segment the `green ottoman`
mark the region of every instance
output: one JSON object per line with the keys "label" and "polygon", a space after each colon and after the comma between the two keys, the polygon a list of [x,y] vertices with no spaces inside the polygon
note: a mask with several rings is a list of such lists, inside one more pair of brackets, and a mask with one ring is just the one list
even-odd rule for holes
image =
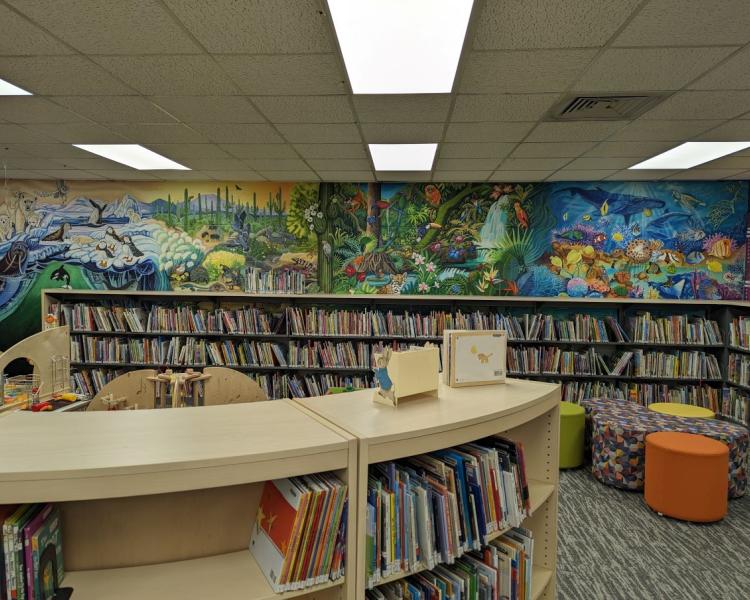
{"label": "green ottoman", "polygon": [[560,442],[559,465],[560,469],[578,467],[583,464],[584,454],[584,446],[585,412],[582,406],[568,402],[562,401],[560,404]]}

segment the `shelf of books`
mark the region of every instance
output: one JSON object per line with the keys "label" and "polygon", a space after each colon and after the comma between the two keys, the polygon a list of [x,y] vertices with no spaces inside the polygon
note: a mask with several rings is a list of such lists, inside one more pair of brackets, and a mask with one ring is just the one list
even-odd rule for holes
{"label": "shelf of books", "polygon": [[668,401],[697,404],[736,421],[748,423],[748,382],[741,379],[743,359],[750,360],[750,304],[704,301],[645,302],[635,299],[587,299],[557,298],[280,295],[212,293],[183,295],[147,291],[135,297],[120,293],[74,290],[45,290],[42,309],[43,323],[71,325],[71,355],[75,388],[93,394],[116,375],[133,368],[229,366],[251,375],[271,398],[304,397],[325,394],[332,387],[362,388],[371,386],[373,354],[388,346],[401,350],[415,344],[441,343],[444,329],[505,329],[508,333],[508,371],[516,377],[562,382],[564,399],[577,402],[586,397],[602,395],[645,403]]}
{"label": "shelf of books", "polygon": [[5,573],[1,578],[9,599],[52,598],[50,568],[43,560],[51,544],[60,587],[73,587],[73,597],[82,600],[217,598],[336,600],[354,599],[355,576],[344,576],[348,549],[354,548],[356,528],[349,492],[356,493],[357,445],[355,438],[292,402],[280,401],[171,410],[109,411],[83,413],[51,413],[44,418],[21,412],[4,417],[0,453],[7,457],[21,440],[36,439],[36,443],[12,461],[5,461],[0,472],[0,505]]}
{"label": "shelf of books", "polygon": [[404,399],[395,410],[373,403],[370,390],[295,401],[359,439],[357,529],[357,597],[372,600],[402,597],[437,598],[437,589],[475,589],[478,598],[511,597],[521,600],[551,599],[555,597],[556,536],[560,386],[546,383],[509,379],[506,384],[457,388],[440,385],[437,392]]}

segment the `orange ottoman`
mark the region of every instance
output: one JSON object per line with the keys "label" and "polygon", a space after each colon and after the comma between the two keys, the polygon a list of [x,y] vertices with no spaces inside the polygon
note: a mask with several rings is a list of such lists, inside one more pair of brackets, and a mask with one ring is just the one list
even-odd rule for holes
{"label": "orange ottoman", "polygon": [[718,521],[726,515],[728,500],[728,448],[724,443],[700,435],[678,432],[657,432],[646,436],[645,453],[645,501],[651,509],[661,514],[686,521],[703,522]]}

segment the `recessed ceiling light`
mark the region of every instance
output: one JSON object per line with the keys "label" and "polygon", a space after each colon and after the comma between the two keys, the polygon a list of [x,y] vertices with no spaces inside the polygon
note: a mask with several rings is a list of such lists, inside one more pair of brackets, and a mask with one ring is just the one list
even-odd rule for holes
{"label": "recessed ceiling light", "polygon": [[134,144],[72,144],[76,147],[139,170],[191,170],[191,169],[154,152],[140,145]]}
{"label": "recessed ceiling light", "polygon": [[330,11],[354,94],[391,94],[450,93],[452,88],[474,0],[328,0]]}
{"label": "recessed ceiling light", "polygon": [[750,147],[750,141],[739,141],[735,142],[687,142],[642,162],[632,166],[628,169],[688,169],[693,167],[739,151]]}
{"label": "recessed ceiling light", "polygon": [[27,91],[8,82],[4,80],[0,79],[0,96],[13,96],[32,95],[32,93]]}
{"label": "recessed ceiling light", "polygon": [[376,171],[431,171],[437,147],[437,143],[429,143],[425,144],[368,144]]}

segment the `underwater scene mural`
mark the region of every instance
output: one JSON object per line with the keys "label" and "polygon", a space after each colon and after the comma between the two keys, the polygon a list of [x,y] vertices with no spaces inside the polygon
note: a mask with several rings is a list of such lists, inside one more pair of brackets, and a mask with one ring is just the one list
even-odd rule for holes
{"label": "underwater scene mural", "polygon": [[178,182],[10,181],[0,196],[0,323],[13,319],[13,328],[4,328],[3,347],[39,329],[39,295],[43,288],[65,287],[116,290],[243,290],[247,268],[303,275],[307,291],[347,294],[441,294],[456,295],[610,297],[688,299],[741,299],[744,293],[748,183],[738,181],[490,183],[364,183]]}

